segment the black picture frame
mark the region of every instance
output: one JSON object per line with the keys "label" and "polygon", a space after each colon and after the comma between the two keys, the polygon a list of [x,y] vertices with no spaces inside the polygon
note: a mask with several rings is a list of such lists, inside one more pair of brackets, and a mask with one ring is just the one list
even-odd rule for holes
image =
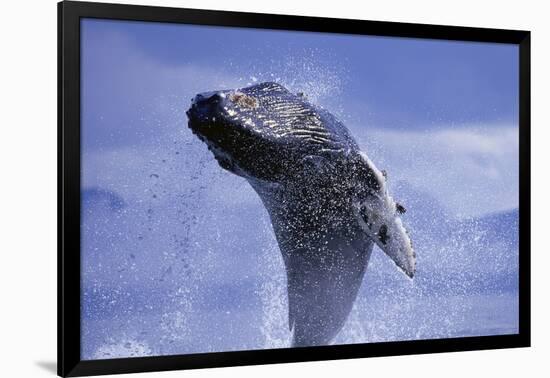
{"label": "black picture frame", "polygon": [[[58,4],[58,375],[63,376],[77,376],[247,365],[399,355],[522,347],[530,347],[530,80],[530,31],[524,31],[402,23],[263,14],[161,7],[63,1]],[[373,343],[365,344],[321,346],[316,347],[242,351],[183,355],[95,360],[81,360],[80,354],[80,48],[80,18],[93,18],[258,28],[400,37],[505,43],[519,46],[519,244],[519,334],[506,335]]]}

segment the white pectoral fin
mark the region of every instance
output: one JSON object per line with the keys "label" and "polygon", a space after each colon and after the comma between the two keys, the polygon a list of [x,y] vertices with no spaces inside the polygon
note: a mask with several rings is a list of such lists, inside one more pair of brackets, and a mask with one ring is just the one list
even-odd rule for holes
{"label": "white pectoral fin", "polygon": [[376,243],[395,263],[398,267],[402,269],[405,274],[411,278],[414,276],[416,267],[416,257],[410,238],[399,217],[394,217],[393,222],[387,222],[391,224],[388,228],[388,238],[385,244],[378,240]]}
{"label": "white pectoral fin", "polygon": [[416,258],[409,235],[397,213],[396,205],[390,197],[382,198],[375,196],[375,197],[355,204],[355,212],[362,229],[376,244],[387,256],[391,258],[394,262],[405,274],[411,278],[414,276],[416,267]]}
{"label": "white pectoral fin", "polygon": [[388,192],[386,184],[388,174],[378,169],[365,153],[360,153],[361,160],[359,166],[365,174],[361,177],[363,186],[353,204],[355,216],[365,234],[375,242],[377,246],[393,260],[398,267],[404,271],[411,279],[415,273],[416,258],[408,232],[403,225],[399,215],[407,212],[404,206],[395,202]]}

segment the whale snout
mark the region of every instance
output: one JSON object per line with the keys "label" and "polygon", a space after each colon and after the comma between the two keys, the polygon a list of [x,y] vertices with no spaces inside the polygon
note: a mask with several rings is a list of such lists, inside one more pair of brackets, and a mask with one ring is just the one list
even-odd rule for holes
{"label": "whale snout", "polygon": [[224,107],[225,93],[220,91],[216,91],[214,92],[207,92],[196,95],[191,101],[191,106],[186,113],[189,119],[191,128],[198,126],[202,126],[216,122],[216,114],[219,114]]}
{"label": "whale snout", "polygon": [[198,94],[192,99],[192,105],[195,105],[200,106],[206,104],[213,104],[218,103],[223,99],[225,98],[225,95],[223,91],[209,91],[211,92],[206,92]]}

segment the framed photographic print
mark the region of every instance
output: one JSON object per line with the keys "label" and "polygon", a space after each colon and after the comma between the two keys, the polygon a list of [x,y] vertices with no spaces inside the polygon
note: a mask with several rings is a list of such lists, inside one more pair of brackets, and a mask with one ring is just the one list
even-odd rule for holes
{"label": "framed photographic print", "polygon": [[519,31],[78,2],[59,2],[59,275],[58,374],[74,376],[499,348],[524,347],[530,345],[530,62],[529,31]]}

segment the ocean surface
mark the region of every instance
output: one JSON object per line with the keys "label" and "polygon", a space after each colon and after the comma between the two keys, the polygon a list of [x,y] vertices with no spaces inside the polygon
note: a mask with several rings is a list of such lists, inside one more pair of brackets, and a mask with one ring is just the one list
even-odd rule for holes
{"label": "ocean surface", "polygon": [[[113,185],[121,188],[120,192],[96,187],[82,189],[82,357],[92,359],[288,347],[291,339],[287,317],[286,279],[283,263],[266,211],[255,193],[244,180],[221,169],[200,143],[175,141],[169,149],[147,154],[156,158],[111,176]],[[340,344],[517,333],[518,327],[518,259],[517,209],[475,218],[459,219],[450,214],[433,198],[402,179],[389,188],[408,210],[403,219],[410,231],[417,255],[417,275],[410,281],[376,246],[355,305],[345,326],[333,343]]]}

